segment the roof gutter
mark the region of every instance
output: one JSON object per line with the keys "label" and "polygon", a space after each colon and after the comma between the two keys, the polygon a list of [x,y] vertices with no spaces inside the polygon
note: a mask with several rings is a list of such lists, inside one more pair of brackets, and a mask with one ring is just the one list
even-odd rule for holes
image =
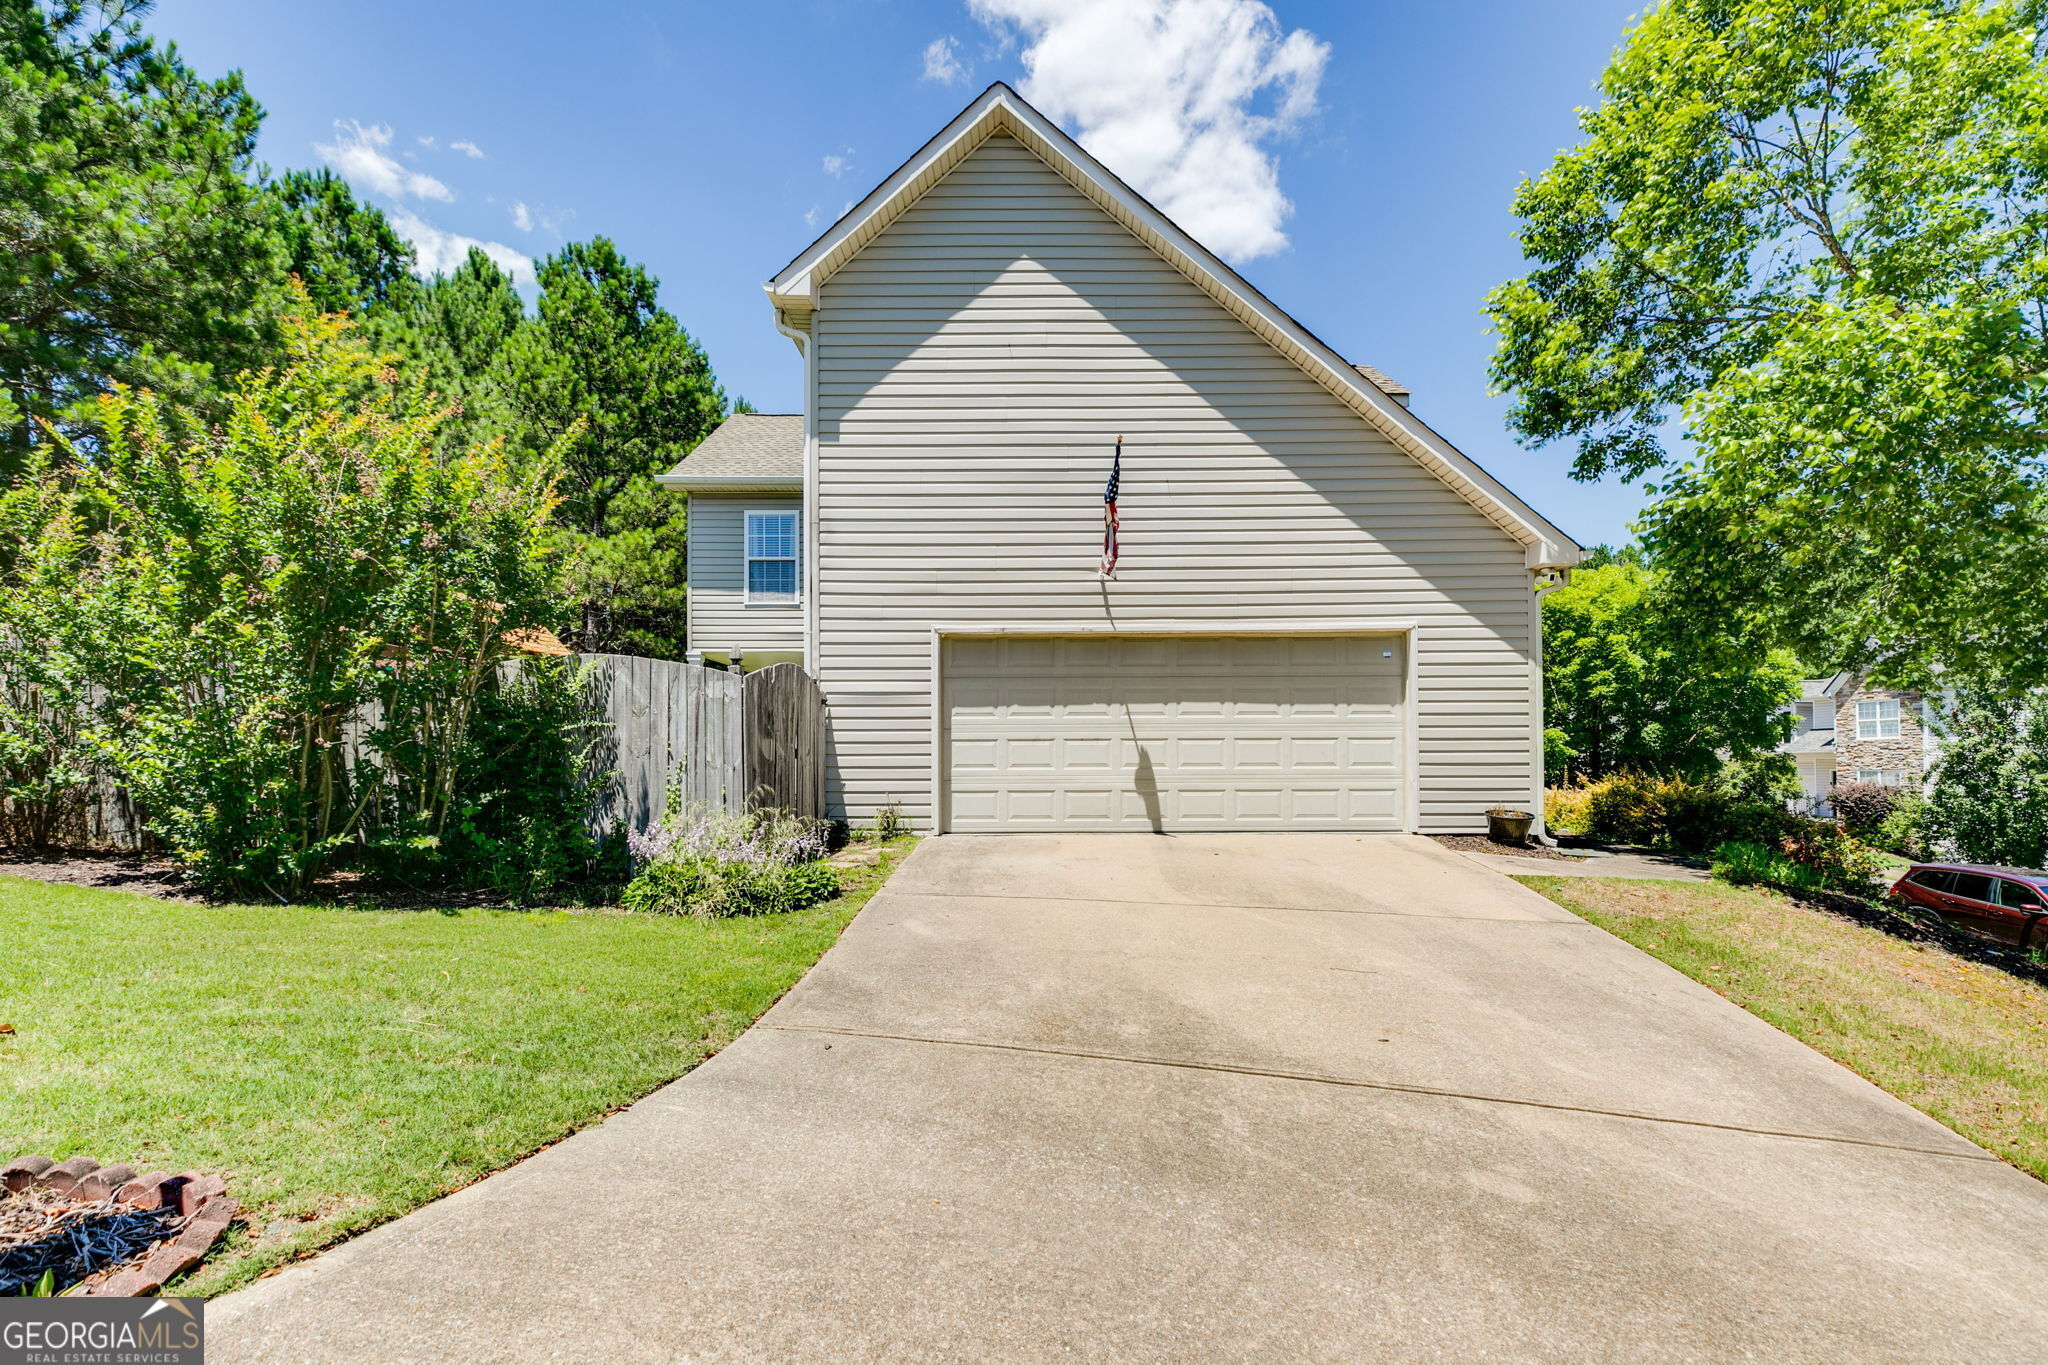
{"label": "roof gutter", "polygon": [[685,473],[672,473],[653,476],[658,485],[689,490],[719,491],[724,490],[744,490],[757,491],[778,490],[801,491],[804,486],[802,476],[695,476]]}

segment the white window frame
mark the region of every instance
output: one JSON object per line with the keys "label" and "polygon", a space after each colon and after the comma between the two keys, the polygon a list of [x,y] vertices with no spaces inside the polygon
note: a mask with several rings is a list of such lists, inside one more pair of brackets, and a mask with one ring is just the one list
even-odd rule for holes
{"label": "white window frame", "polygon": [[1856,702],[1857,726],[1856,734],[1859,740],[1896,738],[1901,736],[1901,724],[1899,702],[1894,698],[1867,699]]}
{"label": "white window frame", "polygon": [[1857,771],[1857,782],[1866,784],[1899,787],[1905,786],[1905,770],[1887,769],[1877,770],[1863,769]]}
{"label": "white window frame", "polygon": [[[799,507],[746,509],[743,513],[740,572],[744,606],[801,606],[803,599],[803,577],[801,557],[803,528],[801,511]],[[759,556],[752,553],[752,527],[757,518],[788,517],[793,521],[791,538],[792,554],[785,556]],[[795,590],[788,596],[757,596],[752,589],[751,564],[757,562],[791,562],[794,567]]]}

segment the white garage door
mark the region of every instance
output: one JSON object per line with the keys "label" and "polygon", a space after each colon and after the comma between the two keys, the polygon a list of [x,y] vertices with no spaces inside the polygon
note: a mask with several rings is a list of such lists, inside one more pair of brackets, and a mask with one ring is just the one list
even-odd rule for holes
{"label": "white garage door", "polygon": [[1404,826],[1403,641],[1394,636],[949,637],[941,649],[946,828],[953,831],[1334,829],[1397,830]]}

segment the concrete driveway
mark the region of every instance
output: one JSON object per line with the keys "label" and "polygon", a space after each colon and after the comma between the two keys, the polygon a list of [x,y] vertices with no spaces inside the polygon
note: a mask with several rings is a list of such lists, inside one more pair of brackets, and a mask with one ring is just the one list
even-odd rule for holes
{"label": "concrete driveway", "polygon": [[210,1308],[213,1361],[746,1361],[1464,1359],[2038,1359],[2048,1332],[2048,1190],[1745,1012],[1524,889],[1422,839],[1395,836],[951,836],[922,844],[823,962],[753,1030],[681,1082],[519,1166]]}

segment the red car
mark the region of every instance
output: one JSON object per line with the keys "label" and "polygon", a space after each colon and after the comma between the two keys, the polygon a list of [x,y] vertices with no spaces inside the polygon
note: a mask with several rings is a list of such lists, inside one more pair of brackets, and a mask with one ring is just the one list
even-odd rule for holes
{"label": "red car", "polygon": [[1892,894],[1910,903],[1933,909],[1960,927],[2028,948],[2048,941],[2048,872],[1995,866],[1949,863],[1916,864],[1894,885]]}

